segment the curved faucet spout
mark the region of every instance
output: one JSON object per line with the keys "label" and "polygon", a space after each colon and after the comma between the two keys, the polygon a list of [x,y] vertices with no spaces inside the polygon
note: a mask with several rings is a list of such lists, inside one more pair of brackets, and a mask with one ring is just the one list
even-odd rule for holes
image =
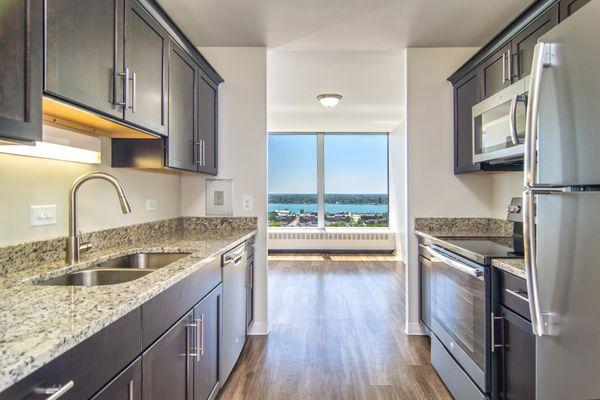
{"label": "curved faucet spout", "polygon": [[105,180],[112,184],[117,193],[122,212],[125,214],[130,213],[132,209],[122,186],[118,180],[113,176],[109,174],[101,172],[92,172],[81,176],[76,179],[71,186],[69,194],[69,236],[67,240],[67,263],[72,264],[79,261],[80,250],[81,246],[77,228],[77,197],[79,189],[84,182],[95,179],[100,179]]}

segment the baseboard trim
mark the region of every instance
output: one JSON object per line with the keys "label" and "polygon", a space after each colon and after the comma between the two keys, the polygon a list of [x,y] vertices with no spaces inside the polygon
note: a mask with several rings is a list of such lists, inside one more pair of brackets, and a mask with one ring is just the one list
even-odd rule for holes
{"label": "baseboard trim", "polygon": [[405,332],[408,335],[420,336],[424,336],[428,335],[427,331],[422,325],[420,322],[411,322],[406,325]]}
{"label": "baseboard trim", "polygon": [[269,334],[268,326],[268,322],[253,322],[248,331],[248,335],[255,336],[265,336]]}

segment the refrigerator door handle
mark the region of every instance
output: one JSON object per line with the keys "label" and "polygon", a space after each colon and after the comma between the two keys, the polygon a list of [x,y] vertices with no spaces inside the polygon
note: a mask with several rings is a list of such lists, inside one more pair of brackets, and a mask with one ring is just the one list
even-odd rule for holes
{"label": "refrigerator door handle", "polygon": [[532,188],[536,187],[537,167],[537,155],[536,151],[537,147],[539,107],[540,90],[543,71],[544,68],[550,66],[551,44],[543,42],[538,42],[535,47],[533,58],[529,92],[529,96],[526,113],[525,136],[524,184],[525,188]]}
{"label": "refrigerator door handle", "polygon": [[539,195],[560,194],[568,191],[568,188],[560,188],[531,189],[526,189],[523,193],[523,225],[524,247],[524,254],[526,278],[526,284],[529,300],[529,307],[532,325],[533,334],[537,336],[547,336],[552,335],[550,324],[550,318],[552,314],[549,312],[543,313],[541,306],[541,298],[538,278],[537,251],[535,224],[535,196]]}

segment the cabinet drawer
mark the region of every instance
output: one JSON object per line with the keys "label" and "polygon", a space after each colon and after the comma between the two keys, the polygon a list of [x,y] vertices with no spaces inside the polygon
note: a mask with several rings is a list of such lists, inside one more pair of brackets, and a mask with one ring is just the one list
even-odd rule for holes
{"label": "cabinet drawer", "polygon": [[33,399],[41,398],[34,393],[34,389],[62,386],[72,383],[72,387],[61,396],[60,400],[79,399],[88,399],[114,377],[136,357],[140,354],[140,312],[138,308],[111,324],[16,384],[4,392],[0,394],[0,400]]}
{"label": "cabinet drawer", "polygon": [[525,280],[503,271],[496,269],[494,275],[498,281],[498,299],[499,303],[510,309],[529,321],[530,321],[529,302],[526,284]]}
{"label": "cabinet drawer", "polygon": [[181,317],[191,309],[204,297],[221,282],[221,268],[220,255],[202,261],[205,265],[195,272],[170,288],[142,305],[141,309],[142,319],[142,348],[145,349],[157,339],[166,331]]}

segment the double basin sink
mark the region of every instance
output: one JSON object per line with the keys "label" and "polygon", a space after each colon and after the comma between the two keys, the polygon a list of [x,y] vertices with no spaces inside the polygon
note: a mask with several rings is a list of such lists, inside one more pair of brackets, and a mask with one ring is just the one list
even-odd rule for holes
{"label": "double basin sink", "polygon": [[65,274],[39,283],[41,285],[78,286],[93,286],[108,285],[128,282],[145,276],[163,267],[173,263],[184,257],[188,256],[191,253],[136,253],[100,263],[92,267],[86,269]]}

